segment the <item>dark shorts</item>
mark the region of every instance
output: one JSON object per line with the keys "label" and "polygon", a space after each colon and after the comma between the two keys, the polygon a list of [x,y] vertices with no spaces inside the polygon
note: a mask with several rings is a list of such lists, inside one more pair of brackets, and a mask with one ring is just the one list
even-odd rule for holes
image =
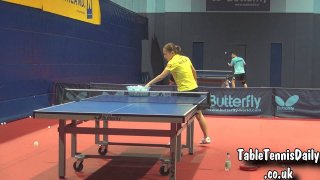
{"label": "dark shorts", "polygon": [[234,74],[233,79],[237,80],[238,81],[246,81],[246,74],[244,73],[240,74]]}

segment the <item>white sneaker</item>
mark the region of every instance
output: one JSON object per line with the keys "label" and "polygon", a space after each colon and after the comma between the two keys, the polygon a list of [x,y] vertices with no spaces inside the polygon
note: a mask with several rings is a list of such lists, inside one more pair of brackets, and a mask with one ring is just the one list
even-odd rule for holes
{"label": "white sneaker", "polygon": [[211,138],[209,137],[203,137],[201,141],[200,140],[200,144],[210,144],[211,142]]}

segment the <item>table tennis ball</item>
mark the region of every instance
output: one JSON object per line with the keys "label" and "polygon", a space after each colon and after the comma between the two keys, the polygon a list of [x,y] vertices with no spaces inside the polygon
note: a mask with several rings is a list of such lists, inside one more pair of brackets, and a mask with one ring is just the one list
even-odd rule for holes
{"label": "table tennis ball", "polygon": [[34,141],[33,144],[34,147],[38,147],[39,146],[39,142],[38,141]]}
{"label": "table tennis ball", "polygon": [[29,118],[32,118],[32,116],[29,116]]}
{"label": "table tennis ball", "polygon": [[48,126],[48,129],[52,128],[50,127],[52,126]]}

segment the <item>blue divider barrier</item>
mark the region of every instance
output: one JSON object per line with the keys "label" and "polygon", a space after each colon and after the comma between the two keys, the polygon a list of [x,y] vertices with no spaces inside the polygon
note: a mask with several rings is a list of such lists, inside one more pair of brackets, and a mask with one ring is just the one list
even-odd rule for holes
{"label": "blue divider barrier", "polygon": [[247,88],[249,89],[241,88],[237,89],[225,88],[220,88],[200,87],[198,91],[210,92],[211,96],[211,108],[204,111],[205,114],[221,115],[240,116],[272,116],[274,115],[272,103],[272,88]]}
{"label": "blue divider barrier", "polygon": [[275,88],[274,91],[275,99],[274,103],[275,111],[275,116],[280,117],[287,117],[308,118],[319,118],[320,116],[320,89],[291,89],[279,88]]}
{"label": "blue divider barrier", "polygon": [[[199,91],[210,92],[211,96],[211,107],[203,112],[204,114],[230,116],[259,116],[268,117],[272,116],[294,118],[320,118],[320,89],[300,89],[278,88],[235,88],[237,89],[227,88],[199,87]],[[63,90],[58,90],[60,88],[72,88],[79,87],[97,89],[120,90],[126,90],[126,86],[135,84],[122,84],[100,83],[92,83],[85,85],[77,85],[65,83],[57,83],[57,92],[63,93]],[[167,85],[151,86],[151,91],[176,91],[176,87]],[[59,95],[60,98],[67,98],[67,95]],[[70,101],[70,99],[60,100],[60,102],[65,102]]]}

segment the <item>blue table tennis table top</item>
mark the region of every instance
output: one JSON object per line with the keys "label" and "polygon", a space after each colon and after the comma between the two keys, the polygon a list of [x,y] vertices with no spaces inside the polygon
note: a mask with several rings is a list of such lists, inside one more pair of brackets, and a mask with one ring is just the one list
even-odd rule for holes
{"label": "blue table tennis table top", "polygon": [[197,108],[198,104],[202,103],[206,98],[205,96],[193,97],[165,96],[143,97],[117,96],[101,95],[96,97],[90,98],[50,107],[37,110],[34,111],[34,113],[64,114],[102,114],[125,115],[133,115],[156,116],[162,116],[183,117],[191,111]]}

